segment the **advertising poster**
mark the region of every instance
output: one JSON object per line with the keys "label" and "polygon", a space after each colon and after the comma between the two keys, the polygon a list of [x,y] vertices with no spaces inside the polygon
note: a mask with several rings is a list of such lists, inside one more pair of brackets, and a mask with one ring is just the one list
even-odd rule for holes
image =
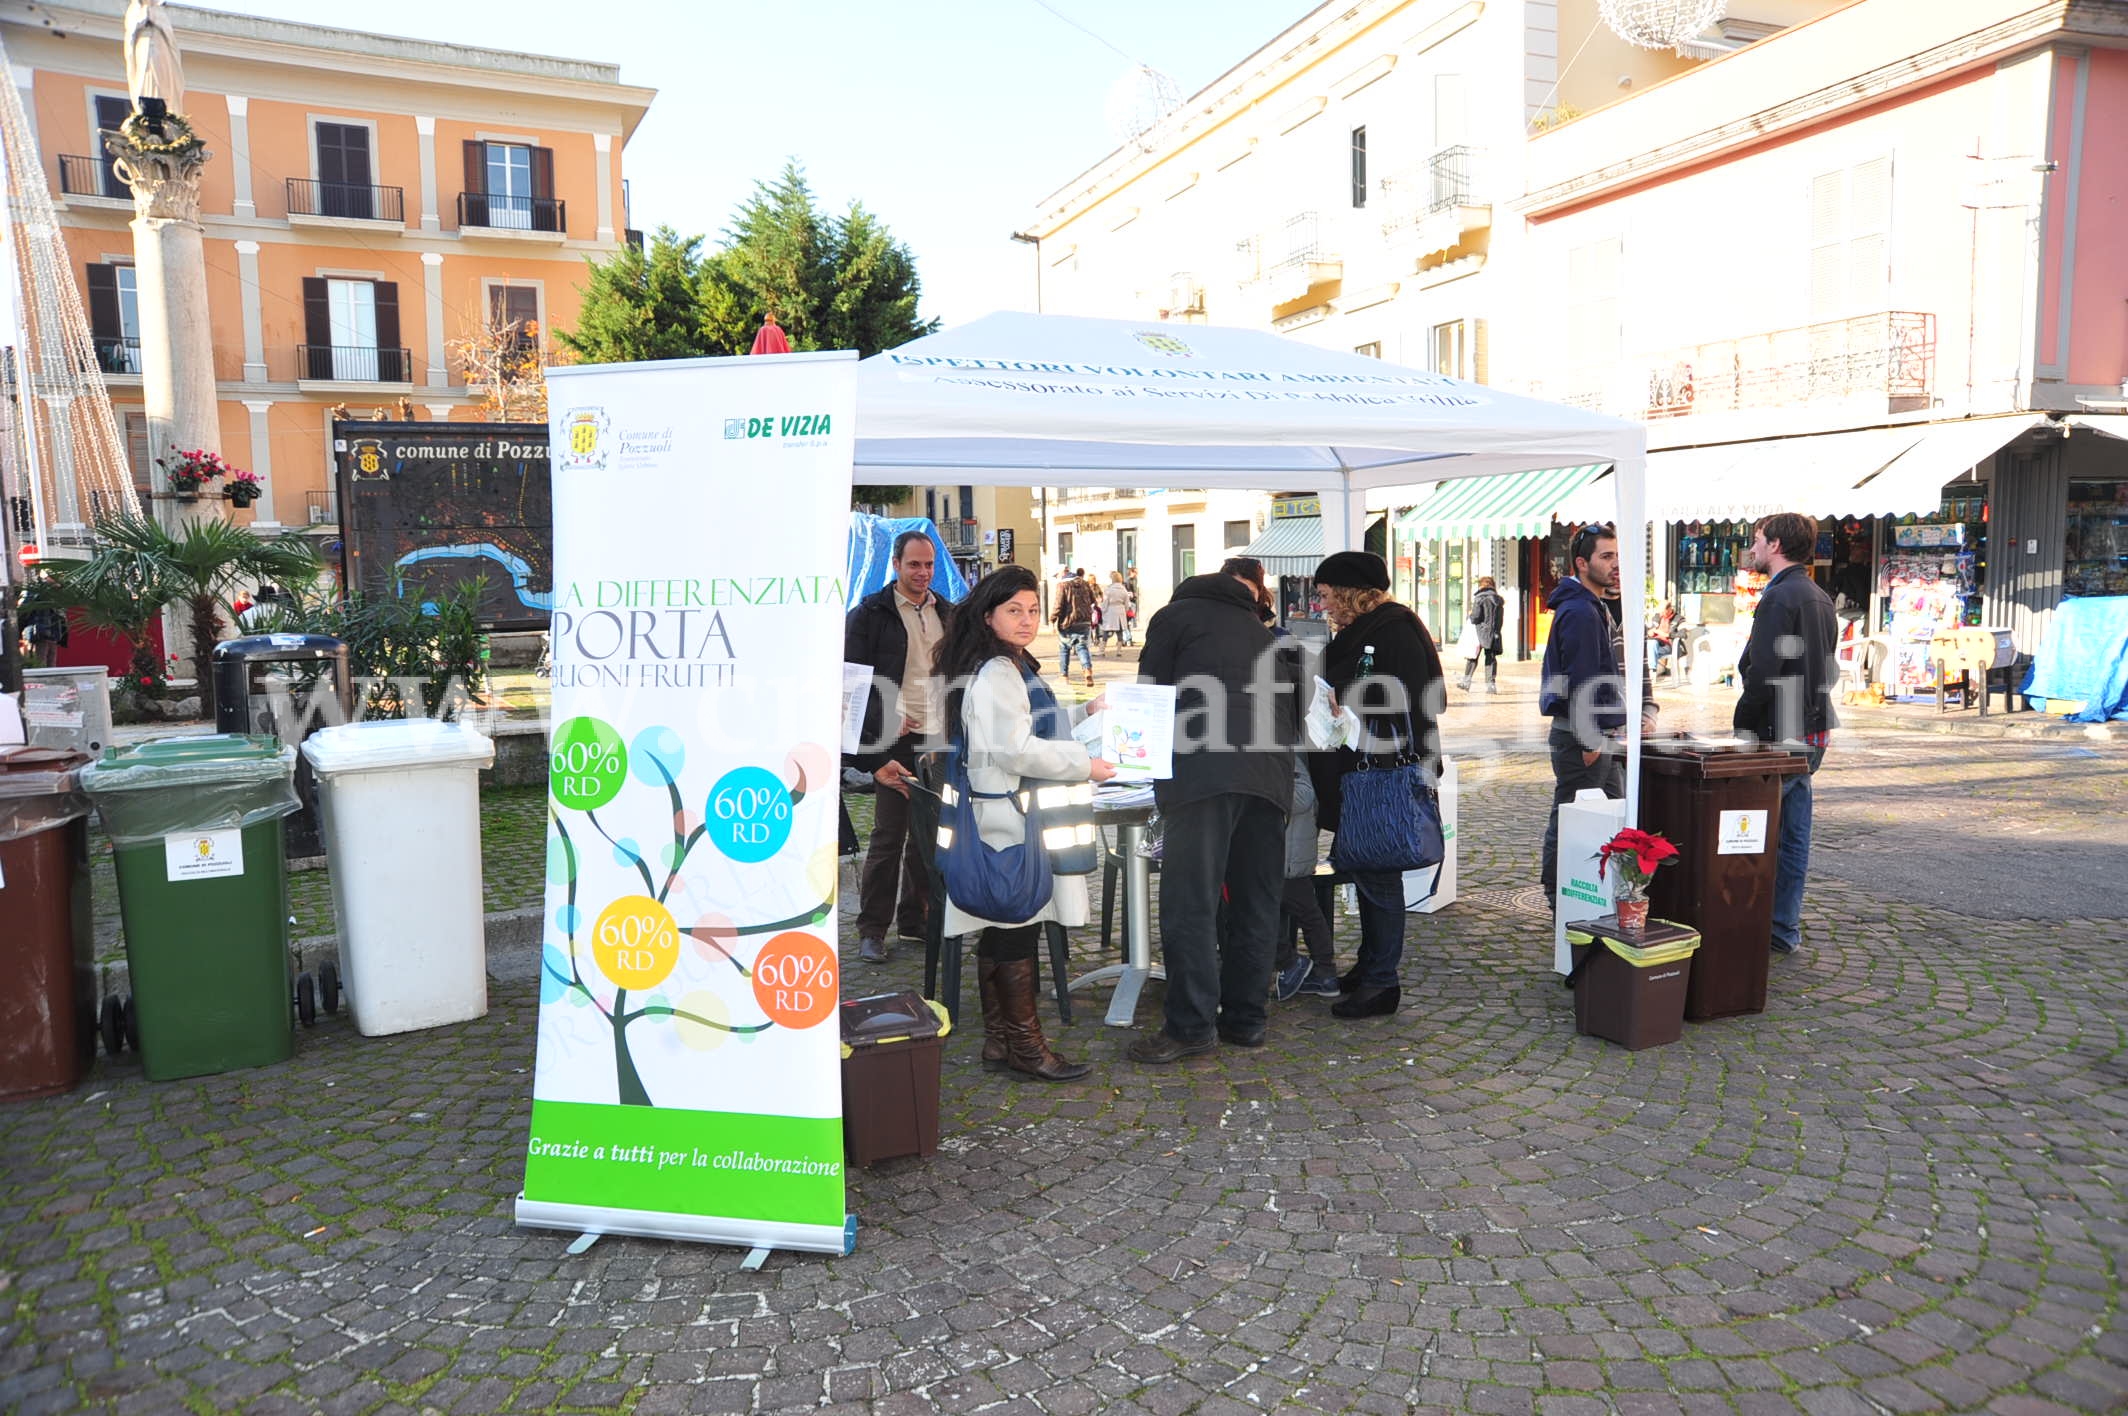
{"label": "advertising poster", "polygon": [[549,369],[554,542],[549,822],[537,1056],[521,1224],[841,1253],[845,1230],[835,909],[843,610],[856,366],[853,354],[810,354]]}

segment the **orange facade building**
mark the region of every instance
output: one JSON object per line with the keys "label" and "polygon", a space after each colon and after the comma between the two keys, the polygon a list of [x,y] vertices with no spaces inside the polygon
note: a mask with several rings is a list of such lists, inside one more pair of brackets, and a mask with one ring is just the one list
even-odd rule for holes
{"label": "orange facade building", "polygon": [[[335,406],[392,416],[406,403],[421,420],[473,419],[482,412],[454,347],[494,328],[573,326],[587,257],[601,261],[631,237],[621,154],[654,93],[622,84],[615,66],[186,9],[174,9],[187,89],[181,108],[214,155],[205,168],[201,207],[223,457],[261,477],[267,490],[252,511],[232,513],[264,530],[327,526],[335,522],[330,425]],[[0,31],[64,228],[98,353],[144,503],[151,490],[132,276],[132,199],[104,156],[98,130],[117,126],[128,110],[120,29],[125,0],[0,1]]]}

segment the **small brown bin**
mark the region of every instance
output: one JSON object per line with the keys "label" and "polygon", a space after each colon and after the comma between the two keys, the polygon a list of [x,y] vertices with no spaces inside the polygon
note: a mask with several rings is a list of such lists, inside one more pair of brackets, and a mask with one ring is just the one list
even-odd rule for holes
{"label": "small brown bin", "polygon": [[914,990],[843,1001],[841,1008],[843,1119],[846,1154],[853,1165],[866,1166],[889,1158],[933,1155],[938,1143],[942,1040],[949,1028],[942,1006],[930,1003]]}
{"label": "small brown bin", "polygon": [[1686,1000],[1686,1019],[1700,1021],[1765,1011],[1782,792],[1787,778],[1807,770],[1807,759],[1783,748],[1723,740],[1651,739],[1642,760],[1640,827],[1663,834],[1679,848],[1678,860],[1655,874],[1649,889],[1651,914],[1696,929],[1702,937]]}
{"label": "small brown bin", "polygon": [[48,748],[0,748],[0,922],[0,1081],[0,1100],[59,1094],[76,1086],[94,1055],[96,1002],[86,824],[88,803],[76,788],[76,770],[90,760],[85,754]]}
{"label": "small brown bin", "polygon": [[1575,991],[1576,1032],[1610,1040],[1632,1051],[1672,1043],[1681,1037],[1687,991],[1700,935],[1670,921],[1650,920],[1638,941],[1625,938],[1615,914],[1572,923],[1566,937],[1575,950],[1575,965],[1564,982]]}

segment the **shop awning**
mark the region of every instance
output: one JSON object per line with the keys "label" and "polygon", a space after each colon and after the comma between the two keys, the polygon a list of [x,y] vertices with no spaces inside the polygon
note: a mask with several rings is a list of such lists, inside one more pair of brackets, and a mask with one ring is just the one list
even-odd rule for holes
{"label": "shop awning", "polygon": [[[1287,517],[1273,519],[1261,534],[1247,545],[1229,554],[1256,558],[1263,563],[1267,575],[1310,577],[1324,557],[1321,517]],[[1369,529],[1382,518],[1378,515],[1370,519]]]}
{"label": "shop awning", "polygon": [[2042,414],[2018,415],[1919,425],[1921,435],[1907,451],[1879,470],[1838,503],[1824,509],[1828,514],[1842,516],[1928,514],[1940,507],[1944,485],[1967,475],[1978,464],[2042,421]]}
{"label": "shop awning", "polygon": [[2128,414],[2073,414],[2066,420],[2072,427],[2088,429],[2110,437],[2128,440]]}
{"label": "shop awning", "polygon": [[1556,510],[1609,465],[1596,463],[1527,471],[1499,476],[1467,478],[1440,484],[1427,499],[1398,517],[1398,533],[1418,541],[1534,537],[1546,535]]}
{"label": "shop awning", "polygon": [[1749,520],[1784,510],[1820,516],[1868,515],[1854,509],[1856,484],[1878,472],[1924,439],[1923,424],[1651,452],[1647,503],[1651,521]]}

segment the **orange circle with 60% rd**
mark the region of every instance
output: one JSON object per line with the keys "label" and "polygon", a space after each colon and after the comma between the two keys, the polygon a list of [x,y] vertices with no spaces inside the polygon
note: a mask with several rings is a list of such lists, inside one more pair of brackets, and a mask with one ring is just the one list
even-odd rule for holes
{"label": "orange circle with 60% rd", "polygon": [[601,972],[618,987],[632,992],[653,988],[667,979],[675,969],[679,955],[679,935],[674,918],[665,905],[643,894],[616,898],[599,914],[590,937],[594,958]]}
{"label": "orange circle with 60% rd", "polygon": [[758,1005],[776,1024],[795,1029],[807,1028],[829,1018],[838,1002],[839,984],[835,952],[827,943],[813,935],[794,931],[775,936],[762,948],[753,965],[753,988]]}

